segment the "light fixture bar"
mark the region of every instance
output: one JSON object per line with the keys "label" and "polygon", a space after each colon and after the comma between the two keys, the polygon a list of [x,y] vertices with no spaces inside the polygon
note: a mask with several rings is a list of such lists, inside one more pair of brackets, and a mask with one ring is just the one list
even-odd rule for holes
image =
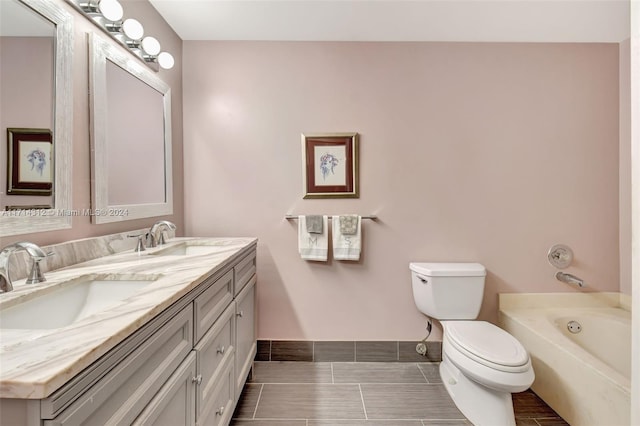
{"label": "light fixture bar", "polygon": [[175,63],[173,56],[167,52],[162,52],[160,43],[156,38],[149,36],[144,37],[144,28],[140,22],[133,18],[124,19],[124,9],[118,0],[66,0],[98,27],[119,43],[130,51],[133,55],[156,72],[159,68],[168,69],[173,67]]}

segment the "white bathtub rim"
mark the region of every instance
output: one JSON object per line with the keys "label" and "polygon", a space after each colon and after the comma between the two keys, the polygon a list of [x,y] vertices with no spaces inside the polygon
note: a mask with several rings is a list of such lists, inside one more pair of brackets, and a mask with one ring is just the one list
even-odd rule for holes
{"label": "white bathtub rim", "polygon": [[[590,368],[593,372],[612,384],[626,394],[630,396],[631,392],[631,380],[620,373],[587,351],[579,345],[566,337],[551,323],[547,316],[551,313],[557,313],[557,308],[533,308],[531,309],[501,309],[500,313],[505,315],[515,322],[541,338],[550,344],[556,347],[562,352]],[[531,319],[536,322],[533,324],[523,320],[525,318]],[[584,313],[584,309],[580,307],[580,311]],[[593,368],[594,364],[598,368]]]}
{"label": "white bathtub rim", "polygon": [[559,308],[588,307],[616,307],[631,312],[632,300],[631,296],[623,293],[613,292],[558,292],[556,293],[499,293],[499,309]]}

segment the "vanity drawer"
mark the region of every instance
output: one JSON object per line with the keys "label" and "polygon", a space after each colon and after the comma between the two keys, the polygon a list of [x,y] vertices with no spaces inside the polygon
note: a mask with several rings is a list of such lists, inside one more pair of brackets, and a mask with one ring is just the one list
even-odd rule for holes
{"label": "vanity drawer", "polygon": [[229,305],[233,299],[233,287],[234,271],[230,270],[215,282],[194,300],[195,340],[196,344],[201,339],[216,320]]}
{"label": "vanity drawer", "polygon": [[199,374],[196,395],[197,412],[202,413],[212,407],[208,407],[215,401],[214,395],[219,386],[219,381],[223,376],[229,362],[234,363],[235,355],[234,337],[235,335],[235,304],[231,304],[195,347],[196,354],[197,370]]}
{"label": "vanity drawer", "polygon": [[205,425],[226,426],[230,422],[235,406],[234,379],[234,357],[229,355],[220,367],[212,382],[214,385],[209,399],[204,401],[205,404],[200,405],[197,410],[196,421],[198,425]]}
{"label": "vanity drawer", "polygon": [[86,422],[93,424],[129,424],[135,419],[190,352],[193,345],[193,313],[192,306],[188,305],[130,354],[53,419],[44,421],[44,426],[69,425],[82,424]]}
{"label": "vanity drawer", "polygon": [[251,253],[237,263],[237,264],[234,268],[235,283],[234,296],[236,296],[242,290],[256,272],[256,252],[254,249]]}

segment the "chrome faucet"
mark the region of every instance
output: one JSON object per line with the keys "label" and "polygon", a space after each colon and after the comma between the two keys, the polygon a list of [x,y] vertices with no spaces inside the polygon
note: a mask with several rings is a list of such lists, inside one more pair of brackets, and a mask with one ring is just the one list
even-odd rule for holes
{"label": "chrome faucet", "polygon": [[155,247],[159,245],[164,245],[166,242],[163,229],[174,230],[176,229],[176,225],[171,222],[166,220],[162,220],[155,223],[150,229],[147,234],[147,247]]}
{"label": "chrome faucet", "polygon": [[44,282],[47,281],[40,269],[40,262],[50,254],[45,253],[41,248],[33,243],[24,241],[22,242],[18,242],[5,247],[0,252],[0,292],[8,292],[13,290],[13,285],[10,277],[9,266],[10,255],[15,252],[20,250],[24,250],[28,253],[32,260],[32,267],[26,282],[28,284]]}
{"label": "chrome faucet", "polygon": [[575,285],[579,287],[585,287],[584,281],[581,279],[571,274],[558,271],[555,276],[558,280],[566,283],[569,284]]}

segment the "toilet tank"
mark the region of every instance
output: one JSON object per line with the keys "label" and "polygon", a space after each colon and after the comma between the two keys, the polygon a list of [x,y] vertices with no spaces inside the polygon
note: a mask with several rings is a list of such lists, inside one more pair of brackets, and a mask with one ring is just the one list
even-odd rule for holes
{"label": "toilet tank", "polygon": [[414,299],[416,305],[421,312],[430,317],[441,320],[469,320],[477,318],[482,304],[486,271],[485,267],[478,263],[425,263],[411,262],[410,266]]}

